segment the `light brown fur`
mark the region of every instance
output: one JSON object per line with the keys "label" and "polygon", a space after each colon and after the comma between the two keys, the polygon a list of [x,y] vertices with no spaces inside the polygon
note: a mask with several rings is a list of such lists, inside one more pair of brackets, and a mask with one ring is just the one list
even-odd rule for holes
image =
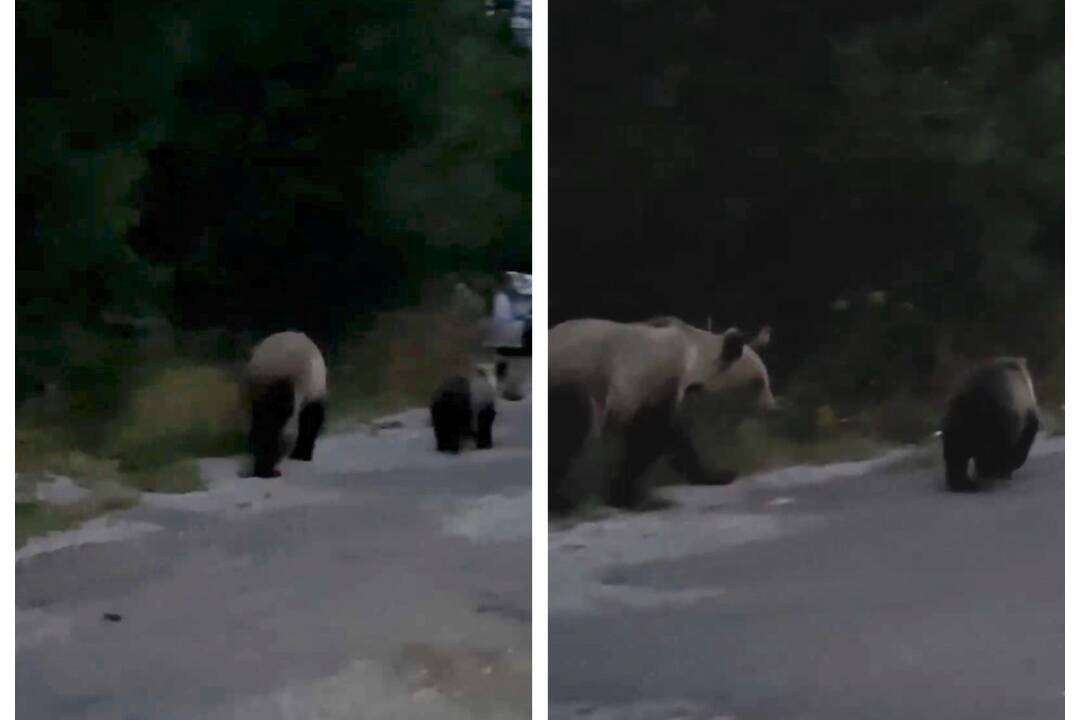
{"label": "light brown fur", "polygon": [[[690,388],[729,390],[761,379],[764,405],[773,404],[763,363],[751,347],[742,346],[743,355],[728,365],[720,362],[725,339],[742,336],[735,328],[719,334],[697,329],[675,318],[660,318],[640,323],[620,323],[596,319],[570,320],[549,331],[549,382],[552,393],[552,482],[559,486],[553,493],[578,494],[561,486],[575,461],[566,455],[588,454],[598,444],[604,457],[599,473],[608,474],[612,463],[618,466],[611,483],[600,482],[600,492],[611,496],[611,487],[626,489],[627,502],[636,502],[642,494],[633,485],[646,464],[671,448],[672,441],[685,450],[678,423],[678,410]],[[702,470],[694,457],[686,457],[688,471],[699,476]],[[756,339],[768,342],[767,332]],[[572,505],[576,499],[565,499]]]}

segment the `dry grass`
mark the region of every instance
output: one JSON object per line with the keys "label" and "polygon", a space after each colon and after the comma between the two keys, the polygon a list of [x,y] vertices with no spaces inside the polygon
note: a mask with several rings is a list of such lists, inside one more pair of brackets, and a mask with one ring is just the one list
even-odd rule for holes
{"label": "dry grass", "polygon": [[102,513],[123,510],[134,506],[138,501],[138,494],[130,488],[115,482],[103,481],[95,485],[87,497],[73,504],[61,506],[34,501],[16,503],[15,512],[15,522],[16,548],[22,547],[31,537],[52,532],[70,529],[77,527],[87,520]]}
{"label": "dry grass", "polygon": [[[747,413],[744,409],[727,407],[723,398],[714,398],[687,408],[692,436],[706,466],[716,471],[743,475],[796,464],[816,465],[873,458],[898,444],[912,444],[927,440],[937,428],[937,415],[932,407],[909,398],[900,398],[854,417],[841,417],[831,405],[810,400],[793,400],[783,409],[765,415]],[[793,398],[813,398],[814,393],[800,393]]]}
{"label": "dry grass", "polygon": [[[235,453],[243,449],[243,424],[238,383],[232,375],[217,367],[191,364],[168,367],[154,374],[134,391],[125,410],[115,422],[104,450],[107,455],[119,459],[124,470],[141,476],[136,486],[154,490],[153,479],[177,476],[176,464],[184,458]],[[179,487],[190,487],[191,481],[184,481]],[[172,479],[165,484],[177,485]]]}
{"label": "dry grass", "polygon": [[[177,359],[166,354],[135,356],[121,343],[114,352],[103,340],[94,345],[86,367],[111,368],[106,383],[100,373],[85,377],[78,393],[67,397],[35,398],[16,409],[16,470],[25,475],[47,472],[66,476],[93,492],[88,501],[59,508],[35,502],[18,503],[17,516],[19,544],[32,535],[78,524],[94,514],[137,502],[137,492],[190,492],[204,487],[194,458],[244,452],[243,419],[237,373],[220,363]],[[465,371],[482,346],[481,316],[451,303],[445,293],[431,294],[421,306],[380,315],[370,330],[343,344],[343,350],[330,361],[331,420],[337,426],[426,403],[437,385],[449,375]],[[221,338],[206,336],[204,344],[221,345]]]}
{"label": "dry grass", "polygon": [[50,472],[75,478],[96,479],[115,479],[119,474],[118,462],[90,455],[78,449],[66,433],[33,420],[23,420],[17,416],[15,453],[16,459],[16,472],[29,474]]}
{"label": "dry grass", "polygon": [[851,430],[839,429],[823,432],[815,438],[799,438],[782,431],[775,422],[758,417],[750,417],[739,423],[732,433],[719,437],[713,436],[713,442],[702,442],[698,433],[696,444],[707,467],[720,471],[732,472],[742,475],[793,465],[821,465],[835,462],[867,459],[878,455],[891,447],[889,442]]}
{"label": "dry grass", "polygon": [[[821,389],[801,387],[792,396],[794,401],[783,411],[764,416],[749,416],[699,408],[693,410],[695,443],[709,467],[742,475],[793,464],[821,464],[870,458],[898,445],[930,445],[939,429],[945,403],[944,396],[937,401],[900,392],[878,405],[865,408],[847,417],[840,417],[831,405],[813,400],[822,396]],[[1051,435],[1064,435],[1064,413],[1059,398],[1064,396],[1064,371],[1043,373],[1037,387],[1041,401],[1044,430]]]}
{"label": "dry grass", "polygon": [[70,529],[77,526],[87,518],[76,513],[69,509],[35,502],[17,502],[15,506],[15,545],[16,549],[20,548],[32,537],[58,531]]}
{"label": "dry grass", "polygon": [[30,405],[16,413],[16,472],[29,477],[46,473],[66,476],[91,491],[89,497],[70,506],[56,506],[38,502],[23,502],[16,504],[17,546],[36,534],[72,527],[95,515],[136,505],[139,491],[160,492],[189,492],[205,487],[196,465],[190,458],[211,454],[230,454],[243,448],[236,381],[225,371],[209,365],[175,364],[144,373],[145,380],[138,384],[115,417],[98,420],[106,428],[88,432],[80,421],[67,422],[63,408]]}
{"label": "dry grass", "polygon": [[939,430],[945,405],[940,405],[906,395],[898,395],[877,406],[862,413],[855,419],[866,434],[892,442],[904,444],[917,444]]}
{"label": "dry grass", "polygon": [[374,416],[427,402],[439,384],[449,375],[465,372],[481,346],[482,334],[479,317],[438,298],[431,298],[419,307],[396,311],[380,316],[369,331],[346,343],[330,371],[333,406],[339,413],[369,419]]}
{"label": "dry grass", "polygon": [[1042,419],[1047,431],[1053,435],[1065,435],[1065,360],[1063,352],[1050,365],[1046,370],[1034,378],[1037,395],[1041,403]]}
{"label": "dry grass", "polygon": [[176,493],[186,493],[206,489],[196,460],[187,459],[170,462],[162,465],[151,465],[130,470],[124,476],[127,484],[143,492]]}
{"label": "dry grass", "polygon": [[1048,407],[1043,406],[1040,414],[1044,432],[1052,436],[1065,436],[1065,419],[1064,410],[1060,408]]}

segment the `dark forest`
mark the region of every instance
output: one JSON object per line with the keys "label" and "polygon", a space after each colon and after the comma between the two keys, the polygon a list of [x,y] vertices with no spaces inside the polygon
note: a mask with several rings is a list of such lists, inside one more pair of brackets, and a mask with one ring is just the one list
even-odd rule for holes
{"label": "dark forest", "polygon": [[332,346],[347,328],[381,311],[414,304],[429,281],[451,272],[489,273],[530,269],[531,108],[529,51],[514,41],[509,11],[487,13],[479,2],[402,3],[373,0],[319,2],[146,3],[21,0],[16,4],[17,74],[17,386],[21,398],[48,382],[86,383],[74,376],[71,327],[110,342],[115,329],[105,317],[157,318],[180,329],[266,332],[297,326]]}
{"label": "dark forest", "polygon": [[768,364],[781,391],[803,377],[827,383],[830,400],[884,400],[889,393],[934,391],[955,364],[988,354],[1027,354],[1046,387],[1064,379],[1064,5],[1055,1],[808,3],[767,0],[760,2],[626,2],[554,3],[551,16],[550,65],[550,321],[590,315],[625,321],[672,313],[698,325],[776,328]]}

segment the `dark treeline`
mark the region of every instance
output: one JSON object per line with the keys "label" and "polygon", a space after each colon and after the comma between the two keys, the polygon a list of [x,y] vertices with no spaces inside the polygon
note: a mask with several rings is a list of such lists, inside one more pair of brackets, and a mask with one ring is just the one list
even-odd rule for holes
{"label": "dark treeline", "polygon": [[1064,344],[1064,5],[1058,0],[957,0],[946,4],[893,0],[877,3],[777,1],[668,3],[599,1],[554,3],[550,18],[551,321],[586,315],[632,320],[655,314],[676,314],[698,324],[776,326],[770,366],[782,382],[816,354],[848,357],[843,372],[876,364],[870,384],[894,386],[933,374],[945,346],[968,357],[983,353],[1026,353],[1043,367],[1059,361]]}
{"label": "dark treeline", "polygon": [[326,342],[378,311],[414,302],[426,281],[447,273],[530,269],[531,100],[528,51],[514,42],[509,12],[486,13],[483,0],[410,3],[381,0],[171,2],[20,0],[17,4],[17,364],[20,395],[67,362],[66,326],[107,334],[106,314],[159,315],[183,329],[214,327],[259,332],[299,326]]}

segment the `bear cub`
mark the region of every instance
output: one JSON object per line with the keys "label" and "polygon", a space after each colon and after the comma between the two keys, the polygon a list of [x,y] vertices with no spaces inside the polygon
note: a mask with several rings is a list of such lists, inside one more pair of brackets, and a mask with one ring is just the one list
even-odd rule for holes
{"label": "bear cub", "polygon": [[493,426],[496,415],[495,401],[496,395],[496,383],[493,367],[488,364],[477,363],[468,376],[454,376],[443,382],[436,392],[430,406],[431,420],[436,440],[436,447],[439,452],[459,453],[464,439],[473,438],[477,449],[489,449],[493,447]]}

